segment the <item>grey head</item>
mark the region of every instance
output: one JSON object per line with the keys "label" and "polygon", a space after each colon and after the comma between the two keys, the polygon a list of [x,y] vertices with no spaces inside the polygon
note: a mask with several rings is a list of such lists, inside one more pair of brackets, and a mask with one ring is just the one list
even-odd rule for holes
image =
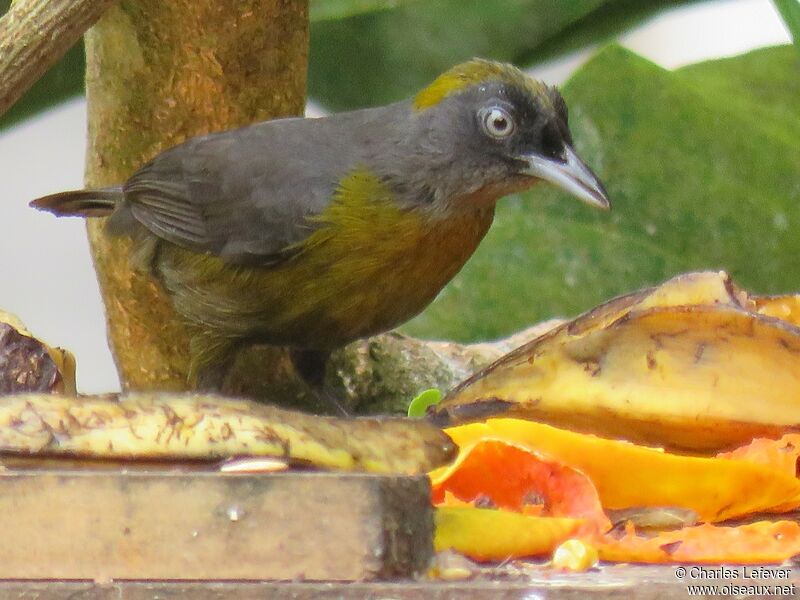
{"label": "grey head", "polygon": [[575,152],[569,127],[566,103],[558,91],[530,77],[511,65],[478,59],[474,59],[450,69],[409,101],[396,106],[395,110],[404,112],[394,133],[373,166],[405,202],[449,208],[490,203],[509,193],[528,188],[542,180],[553,183],[591,206],[609,208],[608,196],[601,182]]}

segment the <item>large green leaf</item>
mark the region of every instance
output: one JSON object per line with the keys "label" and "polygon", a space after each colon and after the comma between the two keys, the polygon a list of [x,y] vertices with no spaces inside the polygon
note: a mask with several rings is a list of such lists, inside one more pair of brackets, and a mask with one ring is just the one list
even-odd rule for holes
{"label": "large green leaf", "polygon": [[700,0],[611,0],[577,21],[561,30],[554,36],[545,40],[537,40],[534,46],[530,40],[526,40],[530,50],[521,54],[515,62],[522,65],[534,65],[540,62],[589,45],[607,40],[666,9],[693,3]]}
{"label": "large green leaf", "polygon": [[475,55],[529,65],[590,43],[605,39],[664,8],[687,3],[692,0],[478,0],[431,0],[404,3],[394,9],[357,15],[353,18],[312,23],[309,75],[309,92],[313,98],[336,110],[388,103],[413,94],[449,67]]}
{"label": "large green leaf", "polygon": [[800,49],[800,0],[774,0],[775,5],[782,17],[791,35],[796,46]]}
{"label": "large green leaf", "polygon": [[336,110],[385,103],[405,97],[422,87],[452,65],[474,56],[481,56],[512,61],[520,59],[546,40],[551,40],[563,29],[574,24],[611,0],[575,0],[568,2],[552,0],[431,0],[400,5],[397,9],[360,15],[349,19],[312,23],[309,74],[309,91],[311,96]]}
{"label": "large green leaf", "polygon": [[594,212],[562,193],[543,185],[527,194],[506,199],[499,204],[496,222],[475,256],[426,312],[406,326],[405,330],[416,335],[472,340],[504,335],[547,317],[573,315],[613,296],[694,269],[726,269],[742,284],[761,293],[800,289],[800,119],[800,61],[791,46],[756,51],[740,57],[704,63],[671,73],[619,47],[608,47],[582,68],[564,88],[577,148],[606,183],[614,206],[611,213]]}

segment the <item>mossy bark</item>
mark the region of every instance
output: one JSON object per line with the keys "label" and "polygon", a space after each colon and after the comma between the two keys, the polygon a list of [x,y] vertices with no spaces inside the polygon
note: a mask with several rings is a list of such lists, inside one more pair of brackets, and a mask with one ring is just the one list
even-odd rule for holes
{"label": "mossy bark", "polygon": [[[308,0],[242,0],[231,4],[206,0],[124,0],[110,9],[86,35],[88,120],[89,132],[86,180],[88,188],[123,183],[135,170],[159,152],[193,136],[271,118],[301,114],[304,106],[308,47]],[[106,237],[101,220],[93,220],[88,227],[93,256],[105,303],[110,343],[124,389],[185,389],[187,385],[189,331],[174,312],[163,292],[152,279],[131,269],[129,258],[130,242]]]}
{"label": "mossy bark", "polygon": [[[352,343],[333,354],[327,368],[326,387],[332,391],[341,405],[354,414],[405,414],[410,400],[425,389],[434,388],[446,391],[515,348],[546,332],[562,321],[550,320],[531,327],[507,338],[495,342],[464,345],[445,341],[425,341],[392,332]],[[261,346],[240,354],[224,390],[230,394],[279,401],[284,405],[316,413],[335,413],[332,406],[321,399],[296,377],[286,354],[280,349]]]}

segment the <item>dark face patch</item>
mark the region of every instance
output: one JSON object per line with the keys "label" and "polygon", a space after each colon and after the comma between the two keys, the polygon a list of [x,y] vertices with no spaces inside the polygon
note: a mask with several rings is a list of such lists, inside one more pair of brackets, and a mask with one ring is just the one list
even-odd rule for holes
{"label": "dark face patch", "polygon": [[514,86],[502,85],[502,91],[512,107],[513,114],[517,122],[517,131],[509,139],[505,149],[509,157],[514,158],[530,154],[535,154],[554,159],[563,155],[565,143],[571,143],[571,138],[567,125],[566,105],[558,92],[551,88],[544,88],[543,93],[533,94],[529,89],[520,89]]}
{"label": "dark face patch", "polygon": [[563,156],[565,142],[571,142],[569,132],[565,127],[561,127],[559,121],[550,121],[545,124],[541,130],[540,135],[538,140],[534,139],[530,147],[539,154],[548,158],[556,159]]}
{"label": "dark face patch", "polygon": [[[472,127],[461,129],[460,133],[467,139],[462,139],[460,145],[472,155],[471,163],[479,163],[482,159],[488,167],[503,164],[511,171],[522,171],[527,165],[523,157],[533,154],[552,159],[563,157],[565,144],[571,144],[571,138],[567,124],[567,109],[562,97],[555,89],[543,86],[538,90],[526,88],[504,82],[491,82],[477,85],[462,92],[452,99],[451,114],[454,109],[461,113],[461,120],[470,120]],[[487,115],[508,114],[513,125],[509,134],[505,136],[497,135],[497,128],[487,128],[485,120]]]}
{"label": "dark face patch", "polygon": [[[387,180],[400,195],[418,204],[422,197],[435,199],[454,199],[479,195],[487,201],[530,186],[537,179],[529,174],[531,155],[557,160],[564,156],[565,144],[571,143],[566,121],[566,105],[556,90],[525,76],[519,71],[519,77],[491,80],[469,85],[424,110],[412,110],[409,114],[411,119],[403,134],[405,141],[393,146],[409,145],[407,150],[393,152],[393,162],[384,169],[388,174]],[[505,133],[505,115],[514,125]]]}
{"label": "dark face patch", "polygon": [[554,87],[548,87],[547,93],[555,109],[557,115],[566,127],[568,124],[568,108],[560,92]]}
{"label": "dark face patch", "polygon": [[[566,104],[557,90],[537,80],[510,64],[476,58],[450,68],[408,102],[412,118],[407,140],[416,145],[413,151],[422,159],[418,163],[426,160],[433,177],[448,180],[438,187],[437,196],[450,195],[455,187],[476,189],[477,184],[489,186],[515,179],[521,183],[532,178],[532,164],[539,160],[566,161],[565,144],[571,145]],[[503,133],[506,113],[510,114],[514,127]],[[487,115],[499,115],[487,121]],[[443,173],[447,168],[456,173]],[[454,186],[460,180],[464,185]]]}

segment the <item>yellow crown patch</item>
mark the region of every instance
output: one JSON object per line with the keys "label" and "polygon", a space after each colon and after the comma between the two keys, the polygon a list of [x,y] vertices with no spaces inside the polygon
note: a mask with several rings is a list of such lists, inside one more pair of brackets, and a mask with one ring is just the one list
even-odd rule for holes
{"label": "yellow crown patch", "polygon": [[536,95],[541,95],[546,88],[544,84],[528,76],[513,65],[480,59],[473,59],[455,66],[438,77],[427,87],[418,93],[414,99],[414,108],[418,110],[424,110],[436,105],[447,97],[472,85],[493,81],[500,81],[527,90]]}

